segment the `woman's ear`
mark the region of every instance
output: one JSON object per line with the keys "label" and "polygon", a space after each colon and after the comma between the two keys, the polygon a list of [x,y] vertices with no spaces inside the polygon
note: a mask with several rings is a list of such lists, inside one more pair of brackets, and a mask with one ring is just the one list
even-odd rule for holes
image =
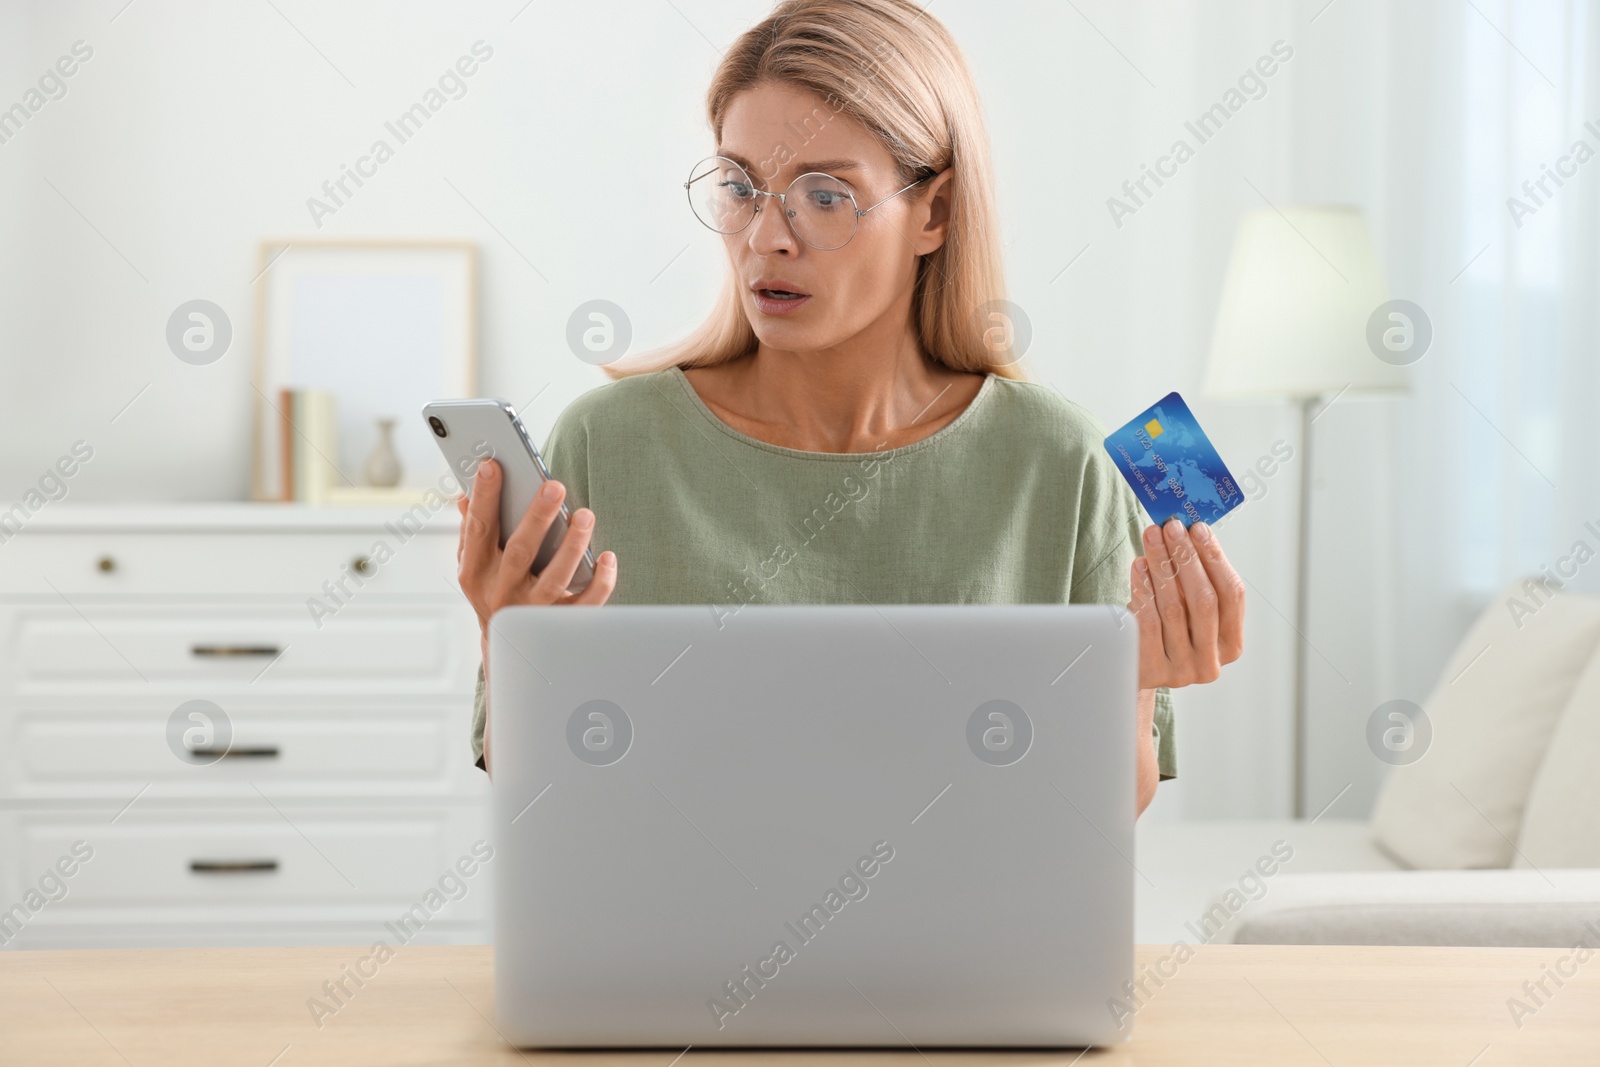
{"label": "woman's ear", "polygon": [[927,190],[916,202],[918,211],[915,217],[920,224],[915,226],[916,238],[913,243],[917,254],[925,255],[939,249],[947,239],[950,219],[954,172],[952,168],[947,168],[927,181]]}

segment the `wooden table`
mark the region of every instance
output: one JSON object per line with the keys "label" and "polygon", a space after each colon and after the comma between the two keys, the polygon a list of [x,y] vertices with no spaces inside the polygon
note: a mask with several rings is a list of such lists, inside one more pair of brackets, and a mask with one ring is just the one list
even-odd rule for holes
{"label": "wooden table", "polygon": [[[310,1064],[540,1064],[549,1067],[670,1067],[680,1050],[586,1053],[517,1052],[506,1045],[492,1025],[491,951],[487,946],[400,948],[337,1014],[316,1025],[306,1001],[366,950],[338,948],[0,952],[0,1064],[298,1067]],[[1138,1011],[1131,1043],[1109,1050],[960,1052],[876,1051],[687,1051],[677,1067],[730,1067],[760,1058],[787,1067],[908,1067],[986,1064],[1193,1064],[1334,1067],[1389,1064],[1485,1067],[1600,1063],[1600,957],[1588,961],[1518,1028],[1506,1002],[1564,953],[1545,949],[1200,946]],[[1139,949],[1140,971],[1169,950],[1148,945]]]}

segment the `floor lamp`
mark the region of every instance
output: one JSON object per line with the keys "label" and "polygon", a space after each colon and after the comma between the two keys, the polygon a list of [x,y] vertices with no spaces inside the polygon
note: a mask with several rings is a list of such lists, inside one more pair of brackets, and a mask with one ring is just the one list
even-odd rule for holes
{"label": "floor lamp", "polygon": [[1406,388],[1405,371],[1379,358],[1368,342],[1369,327],[1388,298],[1362,213],[1352,206],[1262,208],[1246,215],[1241,222],[1226,278],[1210,353],[1205,393],[1213,398],[1290,400],[1300,406],[1300,460],[1293,719],[1293,816],[1304,817],[1307,752],[1306,636],[1309,617],[1309,551],[1312,514],[1312,424],[1326,406],[1347,393],[1396,392]]}

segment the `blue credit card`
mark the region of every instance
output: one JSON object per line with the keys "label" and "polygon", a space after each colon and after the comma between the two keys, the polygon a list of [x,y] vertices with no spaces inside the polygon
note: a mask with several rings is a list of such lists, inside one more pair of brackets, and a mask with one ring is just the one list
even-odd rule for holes
{"label": "blue credit card", "polygon": [[1106,449],[1155,524],[1159,526],[1176,517],[1187,527],[1200,520],[1212,525],[1244,501],[1242,491],[1179,394],[1174,391],[1105,439]]}

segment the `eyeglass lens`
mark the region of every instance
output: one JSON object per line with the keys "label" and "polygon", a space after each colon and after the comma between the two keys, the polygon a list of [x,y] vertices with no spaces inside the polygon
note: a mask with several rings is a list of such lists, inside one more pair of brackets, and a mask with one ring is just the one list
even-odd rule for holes
{"label": "eyeglass lens", "polygon": [[[850,191],[838,180],[827,175],[813,173],[799,176],[786,191],[784,201],[790,223],[797,237],[823,251],[840,247],[854,235],[857,222],[857,209]],[[697,165],[690,177],[689,198],[696,215],[703,224],[717,232],[727,234],[739,232],[754,219],[759,202],[770,198],[759,195],[749,174],[736,163],[721,157],[711,157]]]}

